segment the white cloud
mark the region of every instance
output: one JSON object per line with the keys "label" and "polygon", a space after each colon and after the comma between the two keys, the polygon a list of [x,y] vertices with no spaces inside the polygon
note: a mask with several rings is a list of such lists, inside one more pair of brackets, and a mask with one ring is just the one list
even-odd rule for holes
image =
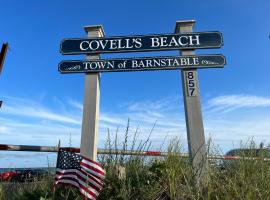
{"label": "white cloud", "polygon": [[59,109],[55,111],[55,109],[49,108],[45,106],[43,102],[34,101],[32,100],[14,97],[6,97],[6,102],[3,106],[1,110],[1,114],[6,115],[20,116],[24,117],[33,118],[45,119],[46,120],[60,122],[65,123],[69,123],[77,125],[81,124],[80,120],[80,116],[76,115],[75,116],[73,111],[67,114],[65,110],[59,111]]}
{"label": "white cloud", "polygon": [[99,120],[102,122],[116,125],[122,124],[126,122],[126,120],[124,120],[121,118],[118,117],[120,116],[114,116],[111,114],[101,113],[100,116]]}
{"label": "white cloud", "polygon": [[[32,140],[32,143],[39,145],[46,145],[55,144],[60,138],[65,146],[68,142],[68,136],[71,131],[74,146],[79,146],[80,140],[80,131],[82,111],[82,104],[72,99],[67,99],[67,103],[73,106],[72,107],[57,109],[52,109],[53,105],[49,105],[55,101],[56,97],[53,97],[51,102],[46,102],[50,107],[41,102],[38,103],[21,98],[11,98],[8,100],[9,104],[5,105],[3,113],[5,117],[0,119],[0,133],[5,135],[5,141],[13,141],[8,143],[13,143],[20,144],[22,141],[26,143]],[[101,112],[99,122],[100,131],[99,134],[99,141],[105,141],[107,137],[107,129],[114,130],[119,126],[119,138],[121,141],[124,137],[124,134],[128,118],[130,118],[130,138],[133,138],[133,132],[139,124],[141,134],[140,139],[146,139],[155,122],[157,123],[152,136],[152,140],[156,142],[160,139],[161,143],[167,134],[171,137],[179,136],[180,133],[184,133],[185,127],[183,123],[183,116],[169,112],[180,105],[178,98],[169,97],[151,102],[151,106],[148,105],[150,101],[142,102],[136,105],[141,109],[130,111],[130,108],[136,109],[131,102],[121,107],[121,111],[113,109],[108,112]],[[63,101],[57,100],[58,104]]]}
{"label": "white cloud", "polygon": [[223,96],[220,96],[213,98],[208,101],[208,109],[211,109],[216,112],[219,111],[223,112],[221,113],[225,113],[238,109],[243,108],[247,108],[266,107],[270,107],[270,99],[269,97],[265,97],[250,95],[227,95]]}
{"label": "white cloud", "polygon": [[8,133],[9,131],[8,127],[6,126],[0,126],[0,134],[3,133]]}
{"label": "white cloud", "polygon": [[82,111],[83,109],[83,104],[79,102],[72,99],[69,99],[68,102],[69,104],[78,109]]}
{"label": "white cloud", "polygon": [[[70,133],[73,146],[79,146],[80,142],[82,109],[82,103],[72,99],[68,99],[62,103],[63,107],[54,106],[55,98],[43,102],[39,100],[36,102],[21,98],[10,98],[8,102],[1,110],[0,127],[1,143],[18,144],[47,145],[56,145],[60,138],[63,147],[69,145]],[[122,104],[122,107],[113,107],[105,112],[101,110],[99,125],[99,147],[103,148],[108,134],[107,129],[110,129],[111,138],[113,138],[118,126],[118,137],[119,143],[124,140],[124,136],[128,118],[130,119],[130,127],[129,140],[131,143],[136,129],[139,125],[138,133],[139,132],[138,140],[146,140],[154,124],[157,123],[151,135],[152,149],[158,149],[164,142],[179,136],[182,143],[187,151],[187,141],[184,111],[180,99],[175,97],[166,97],[166,98],[153,101],[148,100],[135,103],[133,102]],[[270,98],[247,95],[228,95],[215,97],[204,102],[201,108],[205,108],[203,114],[204,117],[205,133],[207,137],[211,134],[215,144],[220,145],[222,149],[226,151],[235,146],[239,145],[241,140],[245,141],[252,137],[258,141],[270,142],[270,116],[266,111],[262,117],[260,112],[256,112],[258,108],[270,108]],[[253,112],[249,116],[249,109],[245,108],[253,108]],[[59,100],[58,104],[63,101]],[[228,112],[233,110],[235,112]]]}
{"label": "white cloud", "polygon": [[[146,111],[152,112],[158,115],[161,114],[158,112],[163,111],[166,111],[174,109],[178,106],[180,107],[181,104],[179,98],[177,97],[167,97],[162,99],[154,100],[150,101],[150,100],[140,102],[130,103],[125,105],[127,108],[127,110],[133,112],[133,111],[137,112],[141,111],[148,112]],[[156,110],[157,112],[155,112]]]}

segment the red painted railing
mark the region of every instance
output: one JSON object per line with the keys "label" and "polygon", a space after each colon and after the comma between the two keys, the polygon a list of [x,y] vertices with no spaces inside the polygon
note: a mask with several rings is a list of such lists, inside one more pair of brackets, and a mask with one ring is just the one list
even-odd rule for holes
{"label": "red painted railing", "polygon": [[[20,145],[16,145],[0,144],[0,150],[9,151],[23,151],[44,152],[58,152],[59,147],[55,146],[40,146]],[[170,155],[171,154],[167,152],[153,151],[142,151],[118,150],[98,149],[98,154],[115,154],[128,155],[149,156],[158,156],[162,157]],[[240,159],[244,157],[237,156],[228,156],[214,155],[213,155],[206,157],[211,160],[216,160],[220,159],[225,160],[231,160]],[[244,159],[251,160],[259,160],[270,161],[270,159],[268,158],[247,157],[246,157],[245,156]],[[66,147],[62,147],[60,148],[64,148],[68,151],[79,153],[81,149],[77,148]],[[188,157],[188,154],[184,153],[176,153],[176,155],[178,155],[182,157]]]}

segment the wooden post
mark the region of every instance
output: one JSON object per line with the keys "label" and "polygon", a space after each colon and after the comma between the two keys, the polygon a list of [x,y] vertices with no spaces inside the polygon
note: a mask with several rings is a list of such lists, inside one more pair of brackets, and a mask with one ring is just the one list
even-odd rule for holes
{"label": "wooden post", "polygon": [[[182,82],[184,100],[187,135],[190,161],[191,161],[193,166],[194,172],[196,176],[196,184],[197,184],[206,178],[207,172],[207,154],[206,149],[204,132],[202,116],[200,100],[199,87],[197,69],[188,69],[186,70],[181,70]],[[182,33],[193,32],[193,25],[195,24],[195,20],[189,20],[187,21],[177,21],[176,24],[175,33]],[[182,56],[195,55],[195,50],[182,50],[181,52]]]}
{"label": "wooden post", "polygon": [[[83,109],[82,130],[81,137],[81,155],[96,161],[97,156],[97,147],[98,129],[99,113],[100,91],[100,73],[92,73],[87,75],[86,73],[85,78],[84,100]],[[100,24],[96,26],[89,26],[83,27],[87,33],[88,37],[104,37],[104,33],[103,28]],[[92,59],[100,59],[99,55],[87,55],[87,59],[91,60]]]}
{"label": "wooden post", "polygon": [[2,48],[0,54],[0,74],[1,74],[3,67],[3,66],[5,59],[7,51],[9,46],[8,43],[4,43],[2,46]]}

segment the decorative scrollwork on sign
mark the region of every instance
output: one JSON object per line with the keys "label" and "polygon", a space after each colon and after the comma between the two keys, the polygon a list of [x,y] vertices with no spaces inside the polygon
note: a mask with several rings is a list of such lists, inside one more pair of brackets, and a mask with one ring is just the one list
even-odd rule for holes
{"label": "decorative scrollwork on sign", "polygon": [[202,62],[201,60],[202,64],[211,65],[215,65],[219,63],[217,63],[212,61],[206,60],[202,60]]}
{"label": "decorative scrollwork on sign", "polygon": [[82,67],[80,65],[77,65],[67,68],[67,70],[78,70]]}

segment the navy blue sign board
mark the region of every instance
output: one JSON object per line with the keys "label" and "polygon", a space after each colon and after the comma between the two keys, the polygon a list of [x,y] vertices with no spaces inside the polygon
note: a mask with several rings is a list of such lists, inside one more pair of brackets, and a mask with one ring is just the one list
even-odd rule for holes
{"label": "navy blue sign board", "polygon": [[116,59],[104,59],[92,60],[78,61],[80,60],[62,61],[59,65],[58,69],[62,74],[69,73],[87,73],[110,72],[117,72],[138,71],[161,70],[183,69],[198,68],[222,68],[226,63],[225,56],[218,54],[216,55],[178,56],[174,57],[148,57],[138,58]]}
{"label": "navy blue sign board", "polygon": [[89,54],[112,53],[128,52],[151,51],[169,50],[186,49],[193,49],[216,48],[220,48],[223,44],[223,40],[221,32],[196,32],[198,33],[191,32],[193,33],[177,34],[170,34],[148,35],[126,36],[112,37],[104,38],[66,39],[63,40],[60,45],[60,52],[65,55],[80,54]]}

